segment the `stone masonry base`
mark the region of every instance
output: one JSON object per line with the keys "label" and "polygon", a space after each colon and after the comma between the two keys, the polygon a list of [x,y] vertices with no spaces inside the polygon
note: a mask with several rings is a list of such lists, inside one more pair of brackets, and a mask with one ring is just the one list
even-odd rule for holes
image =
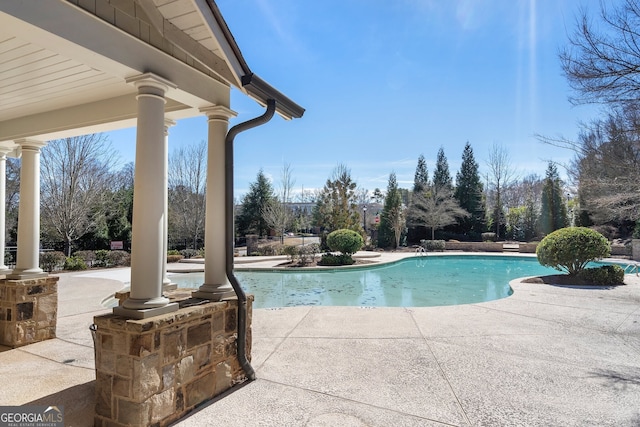
{"label": "stone masonry base", "polygon": [[56,336],[57,308],[58,303],[57,284],[59,277],[55,276],[48,276],[32,279],[0,279],[0,345],[8,346],[13,348],[57,337]]}
{"label": "stone masonry base", "polygon": [[[140,320],[127,319],[111,314],[94,317],[94,322],[97,327],[95,340],[96,352],[96,392],[95,427],[138,426],[166,426],[187,414],[198,406],[245,380],[245,374],[237,359],[237,300],[217,302],[189,298],[178,302],[181,308],[175,312]],[[247,303],[247,357],[250,359],[252,296]]]}

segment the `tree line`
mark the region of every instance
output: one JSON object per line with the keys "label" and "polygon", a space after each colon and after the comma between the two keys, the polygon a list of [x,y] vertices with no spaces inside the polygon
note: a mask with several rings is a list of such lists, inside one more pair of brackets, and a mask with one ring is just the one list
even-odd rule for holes
{"label": "tree line", "polygon": [[[133,205],[134,166],[132,162],[119,167],[118,160],[105,134],[91,134],[51,141],[41,150],[41,244],[43,248],[64,252],[68,256],[77,251],[109,249],[112,241],[122,242],[125,250],[130,249]],[[203,140],[198,144],[173,151],[170,156],[168,188],[169,210],[169,245],[171,249],[201,249],[204,241],[204,230],[206,167],[206,144]],[[6,246],[16,246],[20,179],[20,160],[8,158],[6,171]]]}
{"label": "tree line", "polygon": [[[346,165],[338,163],[322,188],[309,195],[300,194],[296,204],[292,199],[292,171],[289,165],[284,166],[282,188],[289,189],[278,194],[261,170],[238,206],[236,220],[236,235],[283,236],[285,232],[301,232],[310,225],[319,233],[327,234],[338,229],[349,229],[371,237],[371,244],[385,249],[435,238],[470,240],[479,240],[483,238],[519,240],[534,240],[570,223],[569,212],[570,199],[555,164],[549,163],[545,178],[532,175],[518,180],[513,171],[513,167],[506,149],[494,145],[489,153],[488,172],[483,180],[470,143],[467,143],[462,154],[462,164],[453,181],[443,147],[439,149],[433,175],[429,175],[427,163],[423,154],[418,157],[412,189],[399,189],[395,172],[390,173],[386,192],[376,188],[372,192],[357,185]],[[301,200],[309,200],[312,210],[300,210]],[[366,210],[376,209],[376,213],[371,213],[365,223]],[[272,211],[284,212],[289,211],[287,215],[273,216]]]}

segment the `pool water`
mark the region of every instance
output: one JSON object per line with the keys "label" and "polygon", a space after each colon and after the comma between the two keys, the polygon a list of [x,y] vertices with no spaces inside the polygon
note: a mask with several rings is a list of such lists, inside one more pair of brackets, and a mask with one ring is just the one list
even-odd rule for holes
{"label": "pool water", "polygon": [[[361,268],[292,271],[270,270],[235,271],[235,273],[245,292],[255,295],[254,308],[267,308],[312,305],[323,306],[428,307],[485,302],[507,297],[513,293],[508,282],[518,277],[558,274],[556,270],[541,266],[535,258],[499,256],[445,256],[412,257],[390,264]],[[197,288],[203,283],[203,273],[173,274],[170,279],[180,287]]]}

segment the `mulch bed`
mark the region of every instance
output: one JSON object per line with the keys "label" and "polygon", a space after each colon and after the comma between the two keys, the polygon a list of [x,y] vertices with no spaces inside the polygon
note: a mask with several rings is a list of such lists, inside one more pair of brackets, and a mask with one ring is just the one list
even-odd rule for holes
{"label": "mulch bed", "polygon": [[[318,264],[320,258],[318,256],[316,260],[309,263],[304,266],[299,265],[297,261],[293,262],[289,261],[278,264],[277,267],[291,268],[310,267],[342,267],[340,266],[323,266]],[[355,266],[372,264],[376,263],[375,261],[360,259],[355,259],[355,263],[350,265],[355,265]]]}
{"label": "mulch bed", "polygon": [[595,283],[585,281],[580,279],[576,277],[569,276],[568,274],[559,274],[555,275],[552,275],[533,277],[522,280],[523,283],[546,284],[554,285],[571,286],[602,286],[602,285]]}

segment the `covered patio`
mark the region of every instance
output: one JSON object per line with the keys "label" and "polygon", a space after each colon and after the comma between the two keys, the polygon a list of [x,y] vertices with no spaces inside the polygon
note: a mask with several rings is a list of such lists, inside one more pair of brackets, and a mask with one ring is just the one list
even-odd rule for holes
{"label": "covered patio", "polygon": [[[6,1],[0,5],[0,197],[4,198],[6,156],[21,158],[17,261],[15,270],[0,264],[0,274],[5,274],[0,295],[0,345],[17,347],[56,337],[57,277],[50,276],[39,267],[40,233],[40,151],[50,140],[135,126],[137,130],[133,210],[130,296],[108,316],[94,319],[99,326],[96,363],[98,392],[103,397],[95,423],[146,425],[152,421],[163,425],[187,408],[175,406],[177,389],[163,383],[156,386],[154,391],[135,389],[137,378],[127,366],[144,365],[142,375],[152,376],[169,365],[167,353],[173,344],[161,325],[181,316],[179,304],[163,297],[163,285],[169,284],[166,275],[167,223],[167,157],[171,126],[181,119],[201,115],[208,117],[208,157],[205,234],[206,257],[204,282],[192,297],[213,306],[183,325],[191,341],[196,329],[198,344],[210,346],[221,326],[228,341],[237,335],[244,342],[251,320],[242,314],[243,306],[251,303],[237,302],[227,259],[232,241],[228,228],[232,221],[228,201],[232,199],[232,137],[228,137],[228,120],[236,115],[230,104],[230,93],[234,87],[267,108],[261,120],[238,127],[235,133],[267,122],[276,113],[286,120],[301,117],[305,110],[252,72],[241,53],[214,0],[51,0],[44,2]],[[215,388],[206,386],[205,396],[191,399],[192,406],[216,395],[248,375],[241,359],[246,356],[239,344],[237,354],[230,350],[216,364],[230,376]],[[131,331],[152,318],[158,328],[153,343],[150,335]],[[0,260],[4,260],[5,205],[0,206]],[[215,375],[215,366],[209,373],[199,369],[190,380],[204,382]],[[113,384],[126,378],[135,387],[119,395]],[[163,406],[171,394],[170,410],[161,409],[157,395],[163,392]],[[224,322],[213,325],[211,312],[224,313]],[[184,352],[175,356],[177,364],[194,354]],[[150,367],[149,353],[163,361]]]}

